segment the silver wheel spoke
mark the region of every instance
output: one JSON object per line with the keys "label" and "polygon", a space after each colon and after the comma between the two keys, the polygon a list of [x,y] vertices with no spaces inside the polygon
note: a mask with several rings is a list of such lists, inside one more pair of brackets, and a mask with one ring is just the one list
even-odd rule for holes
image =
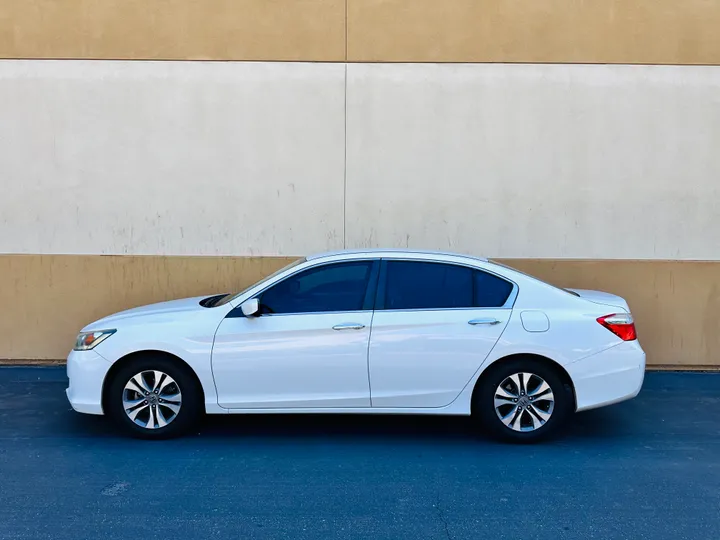
{"label": "silver wheel spoke", "polygon": [[162,395],[161,393],[160,398],[165,402],[169,402],[177,404],[180,404],[181,400],[181,396],[180,392],[175,394],[167,395]]}
{"label": "silver wheel spoke", "polygon": [[179,412],[180,408],[180,404],[170,403],[167,402],[163,402],[159,404],[159,407],[165,407],[172,411],[175,415]]}
{"label": "silver wheel spoke", "polygon": [[518,413],[511,425],[511,426],[514,430],[519,431],[521,430],[521,424],[523,415],[525,411],[523,410],[518,410]]}
{"label": "silver wheel spoke", "polygon": [[501,406],[516,403],[519,396],[510,392],[501,386],[495,391],[495,399],[494,404],[496,409]]}
{"label": "silver wheel spoke", "polygon": [[511,411],[511,412],[504,416],[499,417],[501,420],[506,426],[511,427],[519,412],[517,407],[514,407]]}
{"label": "silver wheel spoke", "polygon": [[137,390],[142,393],[146,392],[150,392],[152,389],[148,386],[143,377],[141,372],[132,378],[129,382],[133,383]]}
{"label": "silver wheel spoke", "polygon": [[168,422],[163,414],[161,410],[161,407],[156,407],[155,411],[158,425],[158,427],[162,427],[167,426]]}
{"label": "silver wheel spoke", "polygon": [[543,411],[532,405],[530,405],[529,409],[533,412],[532,416],[536,416],[544,423],[550,418],[551,414],[547,412]]}
{"label": "silver wheel spoke", "polygon": [[517,388],[518,394],[523,395],[525,392],[525,386],[528,378],[527,375],[529,374],[522,373],[518,373],[509,377],[513,382]]}
{"label": "silver wheel spoke", "polygon": [[511,400],[518,397],[519,393],[518,394],[514,394],[511,392],[507,390],[502,386],[499,386],[495,393],[496,397],[498,397],[507,398]]}
{"label": "silver wheel spoke", "polygon": [[141,397],[141,398],[133,400],[123,400],[124,407],[126,411],[128,411],[132,410],[139,405],[144,404],[142,403],[146,401],[144,397]]}
{"label": "silver wheel spoke", "polygon": [[547,392],[540,396],[533,396],[533,402],[538,402],[547,401],[554,402],[554,396],[552,392]]}
{"label": "silver wheel spoke", "polygon": [[147,427],[151,429],[155,429],[156,425],[156,423],[154,411],[153,407],[149,407],[149,417],[146,426]]}
{"label": "silver wheel spoke", "polygon": [[528,412],[527,416],[531,419],[532,425],[532,430],[536,429],[541,426],[543,422],[540,422],[536,415],[532,413],[534,412],[531,407],[528,407]]}
{"label": "silver wheel spoke", "polygon": [[131,410],[126,410],[126,412],[128,416],[131,420],[135,422],[137,417],[140,412],[145,410],[150,406],[146,405],[144,405]]}
{"label": "silver wheel spoke", "polygon": [[164,385],[164,381],[169,377],[166,374],[159,371],[153,371],[153,386],[152,390],[160,392],[161,385]]}
{"label": "silver wheel spoke", "polygon": [[499,407],[506,405],[515,405],[516,400],[518,399],[512,398],[507,398],[495,395],[494,405],[496,409]]}
{"label": "silver wheel spoke", "polygon": [[[156,378],[156,382],[155,389],[159,395],[168,389],[168,387],[175,384],[175,381],[169,376],[163,373],[160,373],[160,378]],[[155,371],[157,377],[159,372]]]}
{"label": "silver wheel spoke", "polygon": [[533,396],[533,397],[541,395],[548,391],[551,391],[550,386],[544,381],[542,381],[540,385],[531,392],[528,392],[528,395]]}

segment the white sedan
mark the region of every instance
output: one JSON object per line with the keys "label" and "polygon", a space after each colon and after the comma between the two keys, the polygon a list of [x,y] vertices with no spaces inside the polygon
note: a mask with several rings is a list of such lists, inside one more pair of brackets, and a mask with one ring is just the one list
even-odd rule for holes
{"label": "white sedan", "polygon": [[124,311],[96,321],[82,330],[67,361],[69,402],[78,413],[106,414],[129,434],[145,438],[165,438],[189,431],[203,414],[326,413],[470,415],[494,435],[524,443],[542,438],[566,423],[572,412],[613,404],[637,396],[644,379],[645,359],[627,303],[620,297],[604,292],[560,289],[487,259],[447,253],[366,250],[339,252],[302,258],[240,293],[177,300]]}

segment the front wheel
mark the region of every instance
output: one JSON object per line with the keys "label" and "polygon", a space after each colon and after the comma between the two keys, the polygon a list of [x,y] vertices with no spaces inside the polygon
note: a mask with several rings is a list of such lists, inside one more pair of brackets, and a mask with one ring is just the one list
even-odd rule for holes
{"label": "front wheel", "polygon": [[132,436],[147,439],[164,439],[178,436],[185,433],[195,425],[200,415],[202,405],[201,394],[196,380],[187,368],[168,358],[147,356],[139,358],[122,367],[114,376],[107,390],[106,403],[107,413],[123,431]]}
{"label": "front wheel", "polygon": [[473,413],[479,417],[485,427],[496,437],[513,442],[534,442],[549,436],[565,425],[573,407],[572,391],[565,385],[555,369],[533,359],[529,358],[509,361],[491,369],[490,373],[481,379],[473,406]]}

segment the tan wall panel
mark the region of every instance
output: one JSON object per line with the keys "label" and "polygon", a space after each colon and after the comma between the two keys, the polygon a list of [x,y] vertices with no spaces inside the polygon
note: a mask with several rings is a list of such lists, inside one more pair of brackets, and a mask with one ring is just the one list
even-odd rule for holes
{"label": "tan wall panel", "polygon": [[82,327],[93,321],[117,311],[145,304],[178,298],[225,292],[239,291],[288,263],[291,259],[267,257],[261,258],[102,256],[67,256],[5,255],[0,257],[0,306],[4,307],[0,320],[0,359],[62,359],[69,353],[75,336]]}
{"label": "tan wall panel", "polygon": [[345,58],[345,0],[134,0],[3,0],[0,4],[0,58],[174,59],[253,60],[294,60],[339,61]]}
{"label": "tan wall panel", "polygon": [[[63,359],[67,354],[77,331],[90,322],[113,312],[148,303],[189,296],[239,290],[290,261],[286,258],[245,258],[40,255],[1,255],[0,260],[0,306],[4,306],[0,320],[0,359]],[[641,342],[647,353],[650,365],[703,366],[720,366],[720,263],[691,262],[629,261],[513,260],[503,262],[561,286],[606,290],[626,297],[636,318]]]}
{"label": "tan wall panel", "polygon": [[512,0],[348,0],[348,60],[353,61],[439,62],[564,62],[589,63],[720,64],[720,2],[712,0],[539,0],[528,2]]}

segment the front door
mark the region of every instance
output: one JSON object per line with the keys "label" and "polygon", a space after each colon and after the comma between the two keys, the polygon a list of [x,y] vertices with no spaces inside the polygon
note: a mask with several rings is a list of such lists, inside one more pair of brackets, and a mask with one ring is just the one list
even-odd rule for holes
{"label": "front door", "polygon": [[504,331],[512,311],[506,304],[513,290],[513,284],[495,275],[470,267],[445,263],[383,260],[375,315],[373,319],[369,358],[372,406],[383,408],[432,408],[447,406],[457,397],[480,367]]}
{"label": "front door", "polygon": [[256,317],[244,317],[237,308],[221,323],[216,334],[212,357],[212,367],[220,406],[231,409],[326,408],[370,407],[367,355],[379,261],[361,260],[325,264],[299,271],[259,294],[260,314]]}

